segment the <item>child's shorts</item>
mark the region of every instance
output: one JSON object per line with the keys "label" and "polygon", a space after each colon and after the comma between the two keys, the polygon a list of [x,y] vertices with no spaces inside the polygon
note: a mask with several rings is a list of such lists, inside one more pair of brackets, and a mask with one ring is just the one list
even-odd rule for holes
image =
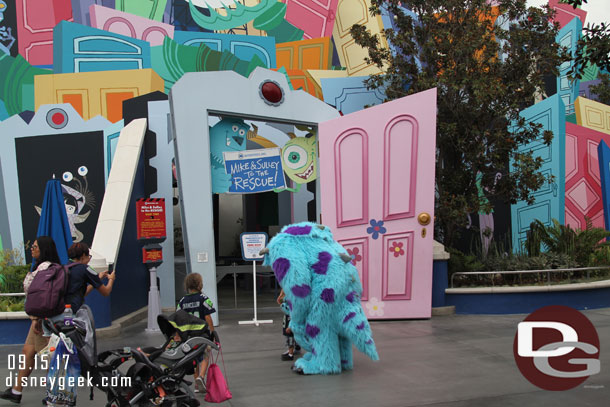
{"label": "child's shorts", "polygon": [[286,331],[287,328],[289,328],[290,318],[290,316],[286,315],[284,315],[282,326],[282,331],[284,336],[293,337],[293,333],[292,332],[288,333]]}

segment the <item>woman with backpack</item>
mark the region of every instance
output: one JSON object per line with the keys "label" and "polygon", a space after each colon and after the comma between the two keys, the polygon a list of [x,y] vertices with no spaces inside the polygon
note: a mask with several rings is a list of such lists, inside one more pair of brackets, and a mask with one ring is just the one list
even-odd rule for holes
{"label": "woman with backpack", "polygon": [[[17,380],[14,387],[6,389],[3,393],[0,393],[0,398],[16,403],[20,403],[22,396],[22,378],[27,378],[31,373],[35,364],[35,355],[47,345],[49,338],[43,336],[41,325],[42,320],[36,317],[30,316],[31,324],[22,352],[25,356],[25,369],[19,371]],[[35,266],[35,270],[27,274],[24,280],[24,291],[26,295],[26,302],[28,290],[32,281],[38,272],[49,268],[53,263],[61,265],[55,243],[51,237],[47,236],[39,236],[34,242],[31,247],[31,253]]]}
{"label": "woman with backpack", "polygon": [[[103,296],[107,296],[111,293],[115,279],[115,275],[114,271],[110,274],[106,271],[99,273],[87,265],[91,259],[90,250],[87,244],[80,242],[76,242],[68,250],[68,256],[70,260],[66,266],[69,271],[68,285],[64,295],[64,305],[71,305],[72,312],[75,314],[84,303],[84,297],[93,289],[97,289]],[[55,323],[63,321],[64,316],[62,308],[62,312],[48,318],[51,322]],[[43,326],[43,336],[49,336],[52,334]],[[104,285],[101,280],[108,276],[108,282]]]}

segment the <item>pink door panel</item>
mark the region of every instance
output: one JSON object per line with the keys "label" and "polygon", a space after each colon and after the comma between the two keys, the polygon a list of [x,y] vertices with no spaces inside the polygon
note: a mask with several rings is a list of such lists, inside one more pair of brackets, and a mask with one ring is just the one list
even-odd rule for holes
{"label": "pink door panel", "polygon": [[[436,90],[432,89],[424,92],[350,114],[319,125],[321,201],[322,222],[333,230],[334,235],[353,258],[352,262],[358,270],[363,286],[362,302],[368,317],[375,319],[410,318],[428,318],[431,313],[432,258],[434,202],[434,190],[436,119]],[[425,220],[427,214],[431,223],[423,225],[418,219]]]}
{"label": "pink door panel", "polygon": [[51,1],[29,0],[20,0],[16,2],[18,45],[19,54],[23,56],[31,65],[53,65],[53,29],[61,20],[72,21],[72,9],[71,0],[55,0]]}
{"label": "pink door panel", "polygon": [[333,31],[335,16],[338,0],[285,0],[287,6],[285,19],[290,23],[303,30],[305,39],[327,37],[331,37]]}
{"label": "pink door panel", "polygon": [[566,168],[565,223],[575,229],[585,229],[586,225],[585,216],[590,218],[594,227],[604,227],[603,207],[597,148],[600,142],[606,135],[597,131],[567,122],[566,127]]}

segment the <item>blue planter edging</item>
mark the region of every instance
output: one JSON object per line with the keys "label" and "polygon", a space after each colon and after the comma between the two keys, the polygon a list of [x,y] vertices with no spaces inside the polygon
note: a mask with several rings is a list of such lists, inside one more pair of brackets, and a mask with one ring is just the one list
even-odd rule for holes
{"label": "blue planter edging", "polygon": [[579,310],[593,309],[610,307],[610,287],[577,290],[553,291],[540,291],[477,293],[446,293],[445,298],[446,305],[454,305],[457,314],[521,314],[530,313],[542,307],[550,305],[563,305]]}
{"label": "blue planter edging", "polygon": [[14,319],[0,319],[0,345],[6,345],[13,344],[22,345],[24,344],[31,325],[31,320],[27,317]]}

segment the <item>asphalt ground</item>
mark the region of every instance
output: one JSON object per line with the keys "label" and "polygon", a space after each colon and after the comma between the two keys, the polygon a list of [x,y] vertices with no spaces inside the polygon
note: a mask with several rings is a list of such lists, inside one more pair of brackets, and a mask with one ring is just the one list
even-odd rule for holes
{"label": "asphalt ground", "polygon": [[[354,370],[337,375],[323,376],[302,376],[291,371],[291,362],[279,360],[284,349],[284,338],[281,333],[281,313],[276,307],[263,307],[257,319],[273,319],[273,324],[239,325],[238,321],[252,319],[252,310],[220,308],[220,324],[218,328],[223,349],[226,376],[233,398],[221,405],[232,406],[335,406],[339,407],[372,406],[519,406],[608,406],[610,398],[610,309],[583,311],[595,327],[600,339],[600,359],[601,371],[573,389],[562,391],[549,391],[538,388],[525,379],[515,364],[513,345],[518,324],[527,315],[461,315],[435,316],[428,320],[375,321],[371,323],[380,360],[375,363],[354,349]],[[120,337],[99,340],[98,351],[115,348],[160,345],[164,339],[160,333],[146,333],[146,320],[124,329]],[[0,378],[8,377],[8,355],[19,353],[20,346],[0,346]],[[21,405],[38,406],[44,394],[43,388],[26,388]],[[94,401],[89,401],[87,388],[79,390],[79,406],[105,406],[103,394],[96,389]],[[0,399],[0,406],[13,404]],[[45,373],[39,370],[32,374],[40,376]]]}

